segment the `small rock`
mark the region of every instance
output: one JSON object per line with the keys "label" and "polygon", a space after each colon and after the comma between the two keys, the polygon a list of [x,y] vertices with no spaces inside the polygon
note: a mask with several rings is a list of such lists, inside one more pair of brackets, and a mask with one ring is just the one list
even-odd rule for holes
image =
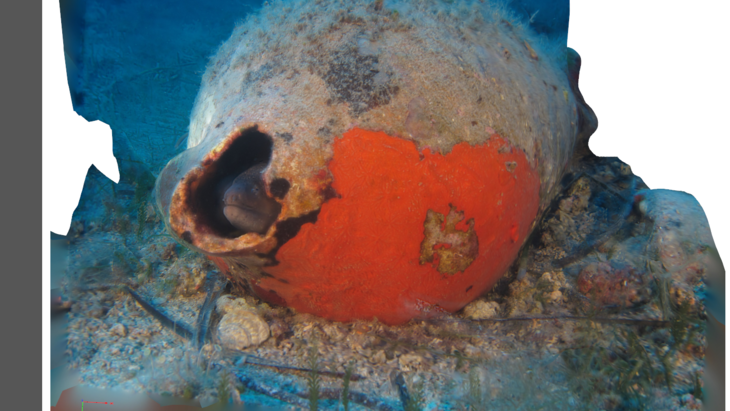
{"label": "small rock", "polygon": [[155,222],[159,221],[159,218],[153,204],[148,202],[146,208],[145,217],[145,222]]}
{"label": "small rock", "polygon": [[282,339],[286,337],[291,331],[291,327],[287,323],[283,321],[278,319],[274,319],[269,325],[271,336],[278,340],[278,339],[282,338]]}
{"label": "small rock", "polygon": [[499,304],[493,301],[476,300],[467,305],[464,309],[464,315],[468,318],[475,320],[485,319],[497,317],[498,312],[499,308]]}
{"label": "small rock", "polygon": [[537,288],[548,288],[553,291],[557,290],[561,287],[565,286],[566,280],[563,271],[556,271],[554,272],[546,272],[542,274],[537,283]]}
{"label": "small rock", "polygon": [[222,344],[230,348],[240,350],[251,346],[260,344],[270,337],[270,330],[268,325],[263,319],[253,312],[242,309],[232,309],[228,307],[218,326],[219,338]]}
{"label": "small rock", "polygon": [[100,318],[107,314],[107,308],[99,305],[94,305],[88,312],[88,316],[95,318]]}
{"label": "small rock", "polygon": [[555,272],[544,272],[536,284],[537,289],[541,291],[542,296],[546,302],[556,303],[562,301],[562,293],[559,289],[567,284],[564,275],[560,270]]}
{"label": "small rock", "polygon": [[361,355],[366,358],[370,358],[373,354],[372,355],[372,350],[368,348],[364,348],[360,345],[356,343],[353,347],[355,351]]}
{"label": "small rock", "polygon": [[509,285],[509,295],[512,297],[519,298],[525,296],[534,292],[533,287],[533,283],[531,280],[530,276],[526,276],[525,278],[511,282]]}
{"label": "small rock", "polygon": [[236,298],[230,295],[225,295],[216,300],[216,308],[218,312],[222,315],[232,311],[239,310],[254,311],[255,307],[251,306],[242,298]]}
{"label": "small rock", "polygon": [[697,299],[693,290],[686,284],[680,283],[670,285],[669,294],[671,299],[674,303],[678,305],[687,302],[692,308],[696,307],[696,303]]}
{"label": "small rock", "polygon": [[165,248],[163,252],[162,251],[161,259],[166,261],[169,260],[173,259],[177,257],[177,243],[172,242],[174,243],[169,243]]}
{"label": "small rock", "polygon": [[110,333],[113,335],[124,337],[127,335],[127,331],[126,327],[122,324],[121,323],[117,323],[112,327],[110,329]]}
{"label": "small rock", "polygon": [[409,353],[400,356],[398,360],[399,366],[402,371],[410,371],[416,369],[423,364],[424,360],[422,356],[414,353]]}
{"label": "small rock", "polygon": [[370,359],[371,363],[376,364],[384,364],[387,360],[384,350],[380,350],[374,354]]}
{"label": "small rock", "polygon": [[559,302],[561,301],[563,296],[561,291],[557,290],[556,290],[547,295],[551,303],[552,302]]}
{"label": "small rock", "polygon": [[368,378],[373,371],[372,367],[366,366],[363,365],[356,368],[356,372],[363,377]]}
{"label": "small rock", "polygon": [[322,326],[323,332],[334,342],[340,341],[346,337],[346,335],[343,331],[338,325],[334,324],[326,324]]}
{"label": "small rock", "polygon": [[179,294],[186,296],[191,296],[198,292],[202,287],[205,281],[206,273],[198,268],[194,268],[191,270],[182,270],[178,273],[179,277],[179,283],[176,290]]}
{"label": "small rock", "polygon": [[587,177],[580,177],[582,178],[572,185],[569,196],[559,202],[559,207],[563,212],[571,214],[577,214],[583,211],[587,208],[591,194],[590,184]]}
{"label": "small rock", "polygon": [[477,356],[481,354],[481,350],[478,348],[468,343],[464,349],[464,354],[468,357],[472,357]]}

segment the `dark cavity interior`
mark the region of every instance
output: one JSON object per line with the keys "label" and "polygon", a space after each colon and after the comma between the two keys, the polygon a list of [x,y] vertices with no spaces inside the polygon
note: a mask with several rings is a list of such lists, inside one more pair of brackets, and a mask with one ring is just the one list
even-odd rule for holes
{"label": "dark cavity interior", "polygon": [[[224,193],[236,177],[258,163],[268,164],[271,158],[273,142],[271,137],[259,131],[255,126],[240,132],[229,147],[214,164],[208,167],[195,191],[191,196],[192,201],[191,210],[195,213],[199,225],[208,228],[212,234],[228,238],[234,238],[246,234],[232,225],[223,213],[222,201]],[[279,198],[283,184],[279,182],[277,186],[278,190],[274,195]]]}

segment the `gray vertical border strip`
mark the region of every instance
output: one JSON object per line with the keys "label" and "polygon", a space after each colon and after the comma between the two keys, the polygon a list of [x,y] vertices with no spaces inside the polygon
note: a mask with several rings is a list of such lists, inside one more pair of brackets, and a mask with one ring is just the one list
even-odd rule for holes
{"label": "gray vertical border strip", "polygon": [[41,385],[42,365],[41,308],[42,272],[41,243],[39,235],[42,231],[41,175],[42,171],[41,141],[41,9],[41,1],[4,2],[0,30],[4,55],[1,73],[3,80],[3,107],[2,160],[3,192],[2,211],[4,215],[2,229],[4,239],[3,258],[2,306],[4,338],[3,349],[4,356],[2,369],[6,371],[4,381],[13,381],[2,385],[1,409],[40,409],[42,400]]}

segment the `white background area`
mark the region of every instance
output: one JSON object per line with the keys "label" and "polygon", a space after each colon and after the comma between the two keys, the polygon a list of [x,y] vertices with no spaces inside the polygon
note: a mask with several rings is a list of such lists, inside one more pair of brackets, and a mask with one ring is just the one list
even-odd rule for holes
{"label": "white background area", "polygon": [[715,244],[726,267],[730,266],[730,136],[730,57],[730,31],[727,19],[730,8],[726,2],[702,0],[690,3],[675,1],[610,1],[572,0],[571,7],[568,46],[576,50],[582,58],[579,87],[587,103],[597,115],[599,126],[588,145],[597,156],[620,157],[651,189],[668,189],[687,192],[695,197],[705,211]]}
{"label": "white background area", "polygon": [[[730,219],[728,215],[730,180],[730,105],[728,101],[730,68],[728,56],[730,36],[727,23],[730,7],[726,2],[702,0],[692,2],[619,0],[612,1],[572,0],[568,44],[582,56],[579,86],[586,100],[598,117],[599,127],[589,143],[595,155],[619,157],[653,189],[662,188],[688,192],[698,200],[707,215],[714,240],[726,267],[730,266]],[[49,410],[49,351],[49,231],[65,235],[69,229],[71,216],[77,204],[88,168],[93,164],[114,181],[118,181],[117,164],[111,153],[112,143],[110,128],[101,122],[88,123],[73,111],[65,72],[58,1],[44,0],[43,5],[43,285],[43,336],[44,340],[43,409]]]}

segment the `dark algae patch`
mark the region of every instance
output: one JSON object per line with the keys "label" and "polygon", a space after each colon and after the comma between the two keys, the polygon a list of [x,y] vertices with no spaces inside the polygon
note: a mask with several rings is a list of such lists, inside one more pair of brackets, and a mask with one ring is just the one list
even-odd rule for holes
{"label": "dark algae patch", "polygon": [[375,107],[388,104],[393,96],[398,93],[398,87],[393,78],[393,73],[379,63],[378,55],[361,55],[356,48],[344,48],[329,57],[328,69],[322,76],[330,92],[337,101],[347,103],[354,118]]}

